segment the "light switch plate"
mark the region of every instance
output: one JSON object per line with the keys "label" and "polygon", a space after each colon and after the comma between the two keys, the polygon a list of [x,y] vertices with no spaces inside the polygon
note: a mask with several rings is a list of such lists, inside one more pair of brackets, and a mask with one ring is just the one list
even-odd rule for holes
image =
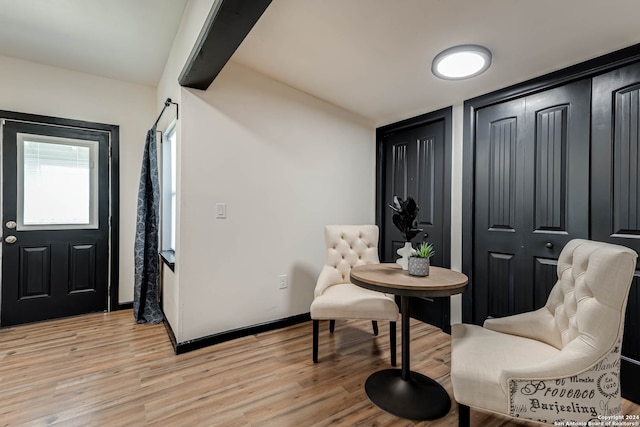
{"label": "light switch plate", "polygon": [[226,204],[224,203],[217,203],[216,206],[216,218],[222,219],[226,218]]}
{"label": "light switch plate", "polygon": [[288,286],[287,279],[287,275],[285,274],[279,276],[279,289],[286,289]]}

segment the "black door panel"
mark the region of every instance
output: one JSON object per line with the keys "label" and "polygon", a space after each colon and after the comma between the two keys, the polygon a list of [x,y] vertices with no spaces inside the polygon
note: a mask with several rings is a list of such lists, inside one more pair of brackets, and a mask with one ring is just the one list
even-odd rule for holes
{"label": "black door panel", "polygon": [[549,291],[556,281],[555,267],[560,251],[571,238],[588,238],[589,178],[589,130],[590,80],[583,80],[538,94],[480,109],[477,113],[476,132],[475,207],[474,231],[474,322],[481,324],[487,316],[503,316],[533,310],[545,304]]}
{"label": "black door panel", "polygon": [[[3,223],[2,274],[2,299],[0,315],[0,325],[6,326],[105,310],[107,305],[109,246],[109,132],[12,121],[6,120],[2,126],[3,142]],[[71,224],[31,223],[18,217],[26,211],[23,188],[27,188],[26,177],[22,188],[18,184],[20,176],[29,167],[33,167],[46,179],[55,174],[44,172],[58,169],[61,182],[69,183],[71,188],[56,188],[52,191],[63,201],[58,202],[54,196],[39,204],[39,211],[64,210],[66,192],[87,191],[88,197],[87,214],[92,223],[84,224],[85,219],[71,220]],[[97,174],[87,172],[88,179],[87,188],[74,186],[74,168],[65,163],[73,163],[66,157],[60,157],[55,149],[39,158],[34,166],[26,161],[26,148],[19,150],[19,144],[38,143],[38,147],[56,146],[73,151],[92,152],[91,157],[84,163],[90,171],[97,167]],[[6,242],[7,236],[15,236],[15,243]],[[17,221],[16,228],[7,221]]]}
{"label": "black door panel", "polygon": [[[592,149],[594,158],[599,160],[592,163],[591,178],[592,191],[591,202],[591,235],[594,240],[604,241],[629,247],[640,253],[640,64],[636,63],[593,78]],[[626,310],[622,354],[623,358],[621,368],[622,393],[624,397],[640,402],[640,388],[638,384],[640,377],[640,272],[637,270],[632,283]]]}
{"label": "black door panel", "polygon": [[[382,234],[382,262],[394,262],[398,259],[397,250],[404,246],[404,237],[392,222],[391,210],[387,205],[391,203],[395,195],[404,199],[410,196],[414,198],[419,207],[417,220],[419,228],[424,230],[412,242],[415,248],[422,240],[434,244],[436,253],[431,259],[432,265],[449,267],[449,247],[450,231],[448,227],[449,221],[445,216],[450,214],[445,205],[449,203],[450,181],[445,175],[447,171],[446,164],[447,160],[445,134],[445,120],[440,119],[386,132],[382,137],[382,148],[385,160],[381,208],[385,210]],[[412,317],[449,331],[450,298],[445,298],[411,298],[410,311]]]}

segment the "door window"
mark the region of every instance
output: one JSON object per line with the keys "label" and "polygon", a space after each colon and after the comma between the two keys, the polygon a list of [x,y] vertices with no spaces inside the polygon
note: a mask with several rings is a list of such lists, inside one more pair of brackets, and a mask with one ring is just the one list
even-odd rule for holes
{"label": "door window", "polygon": [[17,136],[18,174],[18,188],[17,225],[19,230],[78,229],[98,229],[97,206],[97,172],[98,142],[20,133]]}

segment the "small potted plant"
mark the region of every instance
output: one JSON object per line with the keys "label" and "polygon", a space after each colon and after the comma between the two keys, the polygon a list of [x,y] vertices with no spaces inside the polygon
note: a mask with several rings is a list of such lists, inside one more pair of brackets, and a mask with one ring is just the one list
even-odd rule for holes
{"label": "small potted plant", "polygon": [[435,253],[433,245],[429,243],[423,242],[417,249],[413,251],[409,258],[408,265],[408,274],[416,276],[429,276],[430,259]]}

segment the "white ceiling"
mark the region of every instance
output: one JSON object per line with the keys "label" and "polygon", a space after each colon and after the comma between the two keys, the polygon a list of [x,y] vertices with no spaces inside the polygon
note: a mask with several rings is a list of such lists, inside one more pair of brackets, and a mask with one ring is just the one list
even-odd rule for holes
{"label": "white ceiling", "polygon": [[144,85],[156,86],[161,76],[187,0],[0,0],[0,55],[8,56]]}
{"label": "white ceiling", "polygon": [[[454,104],[640,42],[640,0],[274,0],[231,59],[307,93],[365,117],[376,125],[382,125]],[[0,0],[0,54],[117,79],[155,86],[160,77],[187,0]],[[485,74],[467,81],[440,81],[430,73],[431,60],[441,50],[462,43],[482,44],[493,52],[493,65]]]}
{"label": "white ceiling", "polygon": [[[231,59],[303,91],[366,117],[378,126],[431,111],[587,60],[640,42],[640,1],[636,0],[274,0]],[[485,74],[467,81],[442,81],[433,76],[430,71],[432,58],[444,48],[467,43],[484,45],[493,52],[493,64]]]}

